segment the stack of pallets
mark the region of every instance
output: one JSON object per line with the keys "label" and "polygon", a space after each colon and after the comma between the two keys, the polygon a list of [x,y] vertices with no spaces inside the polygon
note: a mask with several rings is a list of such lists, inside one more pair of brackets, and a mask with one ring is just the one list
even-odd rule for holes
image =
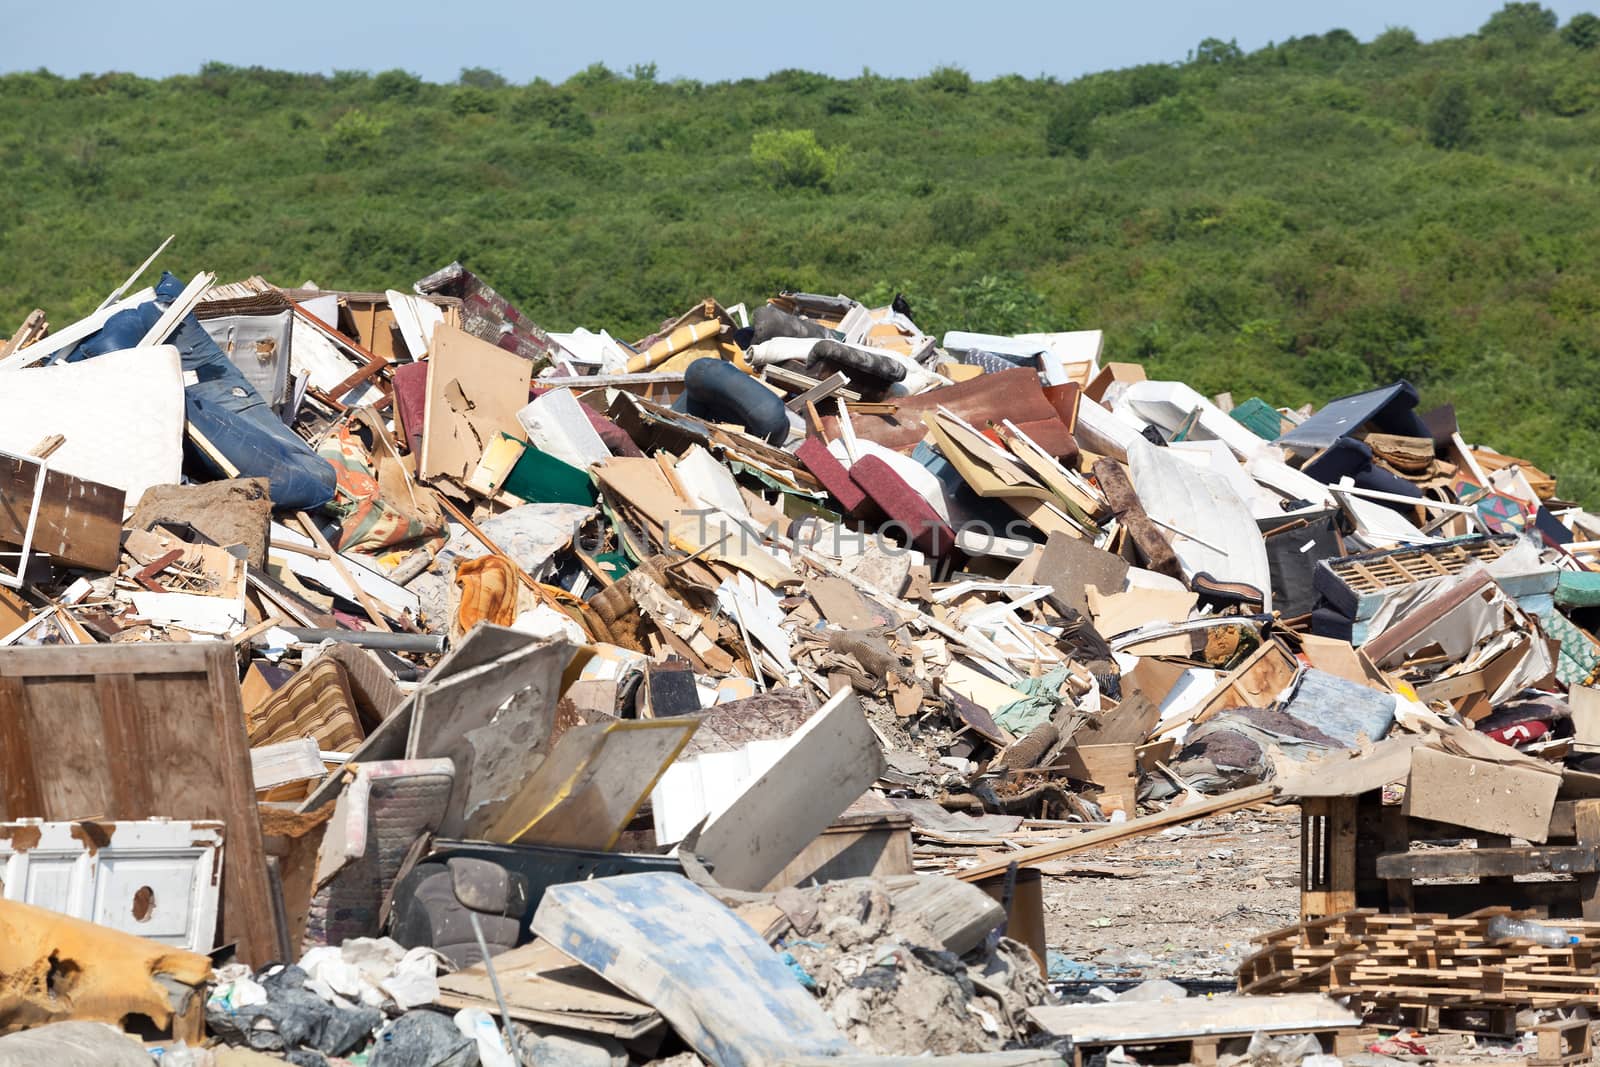
{"label": "stack of pallets", "polygon": [[1274,931],[1255,940],[1259,947],[1241,963],[1238,988],[1244,993],[1320,992],[1359,999],[1371,1012],[1425,1011],[1436,1029],[1440,1009],[1552,1007],[1600,1001],[1600,922],[1560,921],[1560,926],[1579,940],[1557,949],[1524,941],[1490,945],[1486,935],[1489,919],[1508,909],[1488,909],[1458,918],[1420,914],[1380,914],[1373,910],[1350,911]]}

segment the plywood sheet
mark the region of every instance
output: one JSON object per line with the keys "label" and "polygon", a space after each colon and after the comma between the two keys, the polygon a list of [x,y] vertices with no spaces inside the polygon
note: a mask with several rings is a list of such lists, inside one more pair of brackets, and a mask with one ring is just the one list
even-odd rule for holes
{"label": "plywood sheet", "polygon": [[277,955],[277,925],[268,893],[268,879],[232,646],[224,641],[183,644],[68,646],[8,649],[0,659],[0,819],[219,819],[226,825],[222,942],[237,942],[244,961],[260,966]]}
{"label": "plywood sheet", "polygon": [[[63,564],[104,572],[114,571],[118,565],[126,494],[116,487],[78,478],[53,469],[47,471],[43,495],[40,501],[31,548],[34,553],[42,553]],[[10,456],[0,456],[0,544],[19,547],[25,535],[39,468],[36,463]]]}

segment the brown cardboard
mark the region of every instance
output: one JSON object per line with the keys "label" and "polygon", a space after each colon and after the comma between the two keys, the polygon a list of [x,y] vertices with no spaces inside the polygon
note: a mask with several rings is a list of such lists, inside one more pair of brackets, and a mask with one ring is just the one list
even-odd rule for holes
{"label": "brown cardboard", "polygon": [[1600,688],[1582,685],[1574,685],[1569,688],[1568,701],[1571,709],[1575,744],[1583,746],[1600,745]]}
{"label": "brown cardboard", "polygon": [[1552,811],[1562,778],[1558,775],[1519,766],[1495,764],[1421,747],[1414,749],[1405,800],[1405,815],[1543,843],[1547,840]]}
{"label": "brown cardboard", "polygon": [[488,443],[501,432],[524,441],[527,435],[516,418],[516,412],[528,402],[531,362],[524,358],[443,324],[436,329],[430,354],[420,470],[423,479],[446,475],[464,482],[472,475]]}
{"label": "brown cardboard", "polygon": [[1068,776],[1100,786],[1097,803],[1107,815],[1120,809],[1130,818],[1137,816],[1137,796],[1136,745],[1129,743],[1074,745],[1063,751],[1058,766],[1066,770]]}

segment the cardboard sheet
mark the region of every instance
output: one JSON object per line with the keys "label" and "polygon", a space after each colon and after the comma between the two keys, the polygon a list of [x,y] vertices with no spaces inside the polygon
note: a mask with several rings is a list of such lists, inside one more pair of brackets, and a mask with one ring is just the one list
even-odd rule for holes
{"label": "cardboard sheet", "polygon": [[526,441],[526,434],[516,415],[527,403],[532,365],[527,359],[478,339],[456,328],[441,323],[434,331],[430,359],[419,475],[425,480],[442,474],[467,482],[489,442],[500,432]]}

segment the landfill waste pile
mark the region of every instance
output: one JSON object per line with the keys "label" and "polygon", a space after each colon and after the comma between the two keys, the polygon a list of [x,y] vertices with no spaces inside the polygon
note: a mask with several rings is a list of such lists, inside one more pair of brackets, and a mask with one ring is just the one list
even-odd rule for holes
{"label": "landfill waste pile", "polygon": [[[1405,380],[1308,409],[1200,392],[1106,355],[1100,332],[925,335],[909,305],[782,291],[754,310],[705,298],[629,344],[600,327],[552,334],[459,263],[383,293],[172,276],[138,289],[154,255],[84,320],[59,324],[36,310],[0,348],[0,1062],[216,1064],[804,1064],[917,1056],[1016,1067],[1112,1057],[1289,1062],[1379,1046],[1367,1027],[1466,1028],[1553,1065],[1588,1052],[1587,1008],[1600,1002],[1600,644],[1600,524],[1531,462],[1464,441],[1449,407],[1427,410]],[[1302,922],[1267,936],[1241,969],[1239,995],[1185,999],[1177,986],[1068,1004],[1048,982],[1039,882],[1052,860],[1268,802],[1300,806]]]}

